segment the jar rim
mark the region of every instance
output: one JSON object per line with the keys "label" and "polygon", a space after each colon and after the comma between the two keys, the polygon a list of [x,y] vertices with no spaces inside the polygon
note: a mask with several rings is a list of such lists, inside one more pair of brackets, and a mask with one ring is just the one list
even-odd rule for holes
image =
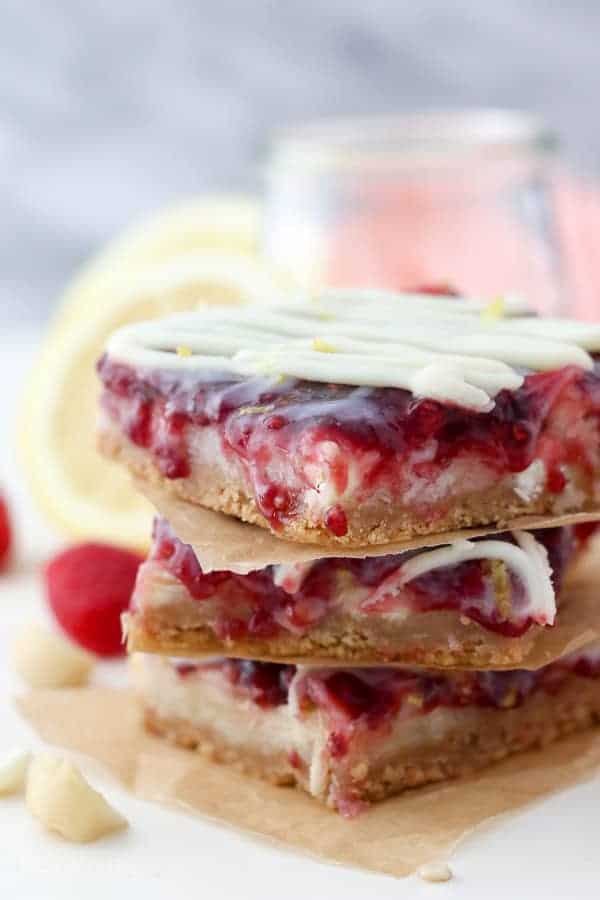
{"label": "jar rim", "polygon": [[555,131],[540,117],[523,111],[494,108],[416,112],[394,115],[357,117],[315,120],[285,128],[275,133],[271,147],[270,166],[298,166],[304,168],[337,168],[344,169],[455,165],[465,163],[505,160],[523,156],[542,157],[554,156],[559,144]]}

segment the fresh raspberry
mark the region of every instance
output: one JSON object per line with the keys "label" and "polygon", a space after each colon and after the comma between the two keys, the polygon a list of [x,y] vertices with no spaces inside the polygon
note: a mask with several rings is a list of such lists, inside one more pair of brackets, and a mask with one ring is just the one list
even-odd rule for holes
{"label": "fresh raspberry", "polygon": [[0,572],[5,571],[8,566],[10,560],[12,547],[12,531],[8,508],[4,500],[0,496]]}
{"label": "fresh raspberry", "polygon": [[121,615],[128,607],[133,590],[138,568],[143,559],[137,554],[120,548],[98,543],[84,543],[70,548],[54,557],[46,566],[45,574],[48,600],[56,618],[66,633],[80,645],[101,656],[116,656],[124,653],[120,619]]}

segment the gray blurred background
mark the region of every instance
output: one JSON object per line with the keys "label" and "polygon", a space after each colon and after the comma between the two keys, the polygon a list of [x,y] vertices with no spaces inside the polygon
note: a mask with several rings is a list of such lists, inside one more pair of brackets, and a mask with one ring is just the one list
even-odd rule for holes
{"label": "gray blurred background", "polygon": [[397,0],[221,0],[217,4],[191,0],[109,0],[103,2],[0,0],[0,323],[29,318],[43,320],[75,267],[116,229],[142,212],[197,192],[220,189],[260,190],[260,160],[272,128],[315,116],[481,105],[529,108],[542,113],[559,130],[576,164],[595,170],[600,159],[600,120],[597,113],[600,82],[600,3],[594,0],[550,4],[545,0],[471,0],[404,2]]}

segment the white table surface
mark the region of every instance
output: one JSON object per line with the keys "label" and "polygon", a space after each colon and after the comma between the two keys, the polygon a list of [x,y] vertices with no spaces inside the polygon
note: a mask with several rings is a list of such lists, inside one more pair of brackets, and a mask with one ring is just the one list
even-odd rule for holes
{"label": "white table surface", "polygon": [[[210,900],[307,900],[348,900],[376,896],[378,900],[442,896],[464,900],[492,900],[550,898],[585,898],[598,896],[600,876],[600,778],[550,798],[535,807],[484,828],[464,842],[450,860],[455,877],[449,884],[427,884],[415,878],[400,880],[355,871],[292,854],[205,821],[143,802],[130,795],[94,764],[81,759],[83,771],[129,819],[131,826],[127,833],[90,845],[70,845],[45,833],[26,812],[21,799],[0,799],[0,898],[105,900],[201,897]],[[0,483],[11,498],[17,523],[20,562],[17,572],[0,579],[0,751],[14,746],[35,747],[40,743],[17,714],[10,699],[22,688],[10,671],[9,649],[20,622],[46,614],[35,574],[36,566],[58,543],[38,519],[27,498],[13,457],[12,426],[19,386],[35,345],[35,335],[25,332],[0,335],[0,439]],[[96,677],[101,681],[119,682],[123,676],[122,664],[102,665]]]}

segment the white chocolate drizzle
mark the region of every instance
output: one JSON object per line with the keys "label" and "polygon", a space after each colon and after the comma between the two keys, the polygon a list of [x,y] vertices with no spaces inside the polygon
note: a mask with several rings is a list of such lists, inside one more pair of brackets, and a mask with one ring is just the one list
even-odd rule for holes
{"label": "white chocolate drizzle", "polygon": [[[411,581],[440,568],[455,566],[470,560],[500,560],[523,583],[526,593],[526,602],[519,609],[519,616],[523,618],[530,617],[541,623],[553,624],[556,613],[556,600],[546,548],[528,532],[516,531],[511,533],[516,543],[492,539],[476,540],[458,540],[449,545],[436,548],[412,557],[401,566],[396,584],[399,590]],[[390,590],[390,585],[384,583],[380,589],[383,594]],[[378,598],[374,597],[372,602],[376,603]]]}
{"label": "white chocolate drizzle", "polygon": [[524,372],[547,371],[570,365],[589,371],[593,363],[588,351],[600,350],[600,327],[565,319],[540,318],[523,314],[523,305],[509,299],[503,303],[503,316],[485,316],[486,304],[481,300],[371,291],[341,291],[325,293],[314,300],[267,304],[250,304],[236,308],[208,307],[199,311],[123,327],[112,336],[107,347],[110,358],[136,367],[202,374],[230,374],[236,376],[289,376],[311,381],[360,386],[403,388],[416,395],[484,412],[493,409],[495,396],[503,389],[514,390],[523,384]]}
{"label": "white chocolate drizzle", "polygon": [[[408,583],[437,569],[454,567],[471,560],[499,560],[520,580],[524,587],[526,595],[516,614],[520,618],[530,617],[540,624],[553,624],[556,613],[556,602],[551,569],[546,548],[528,532],[516,531],[511,533],[515,543],[495,539],[471,540],[458,540],[449,545],[423,550],[403,563],[400,559],[397,569],[387,577],[369,600],[369,608],[377,608],[379,599],[388,595],[390,591],[400,593]],[[292,595],[299,589],[315,562],[275,566],[274,582]]]}

